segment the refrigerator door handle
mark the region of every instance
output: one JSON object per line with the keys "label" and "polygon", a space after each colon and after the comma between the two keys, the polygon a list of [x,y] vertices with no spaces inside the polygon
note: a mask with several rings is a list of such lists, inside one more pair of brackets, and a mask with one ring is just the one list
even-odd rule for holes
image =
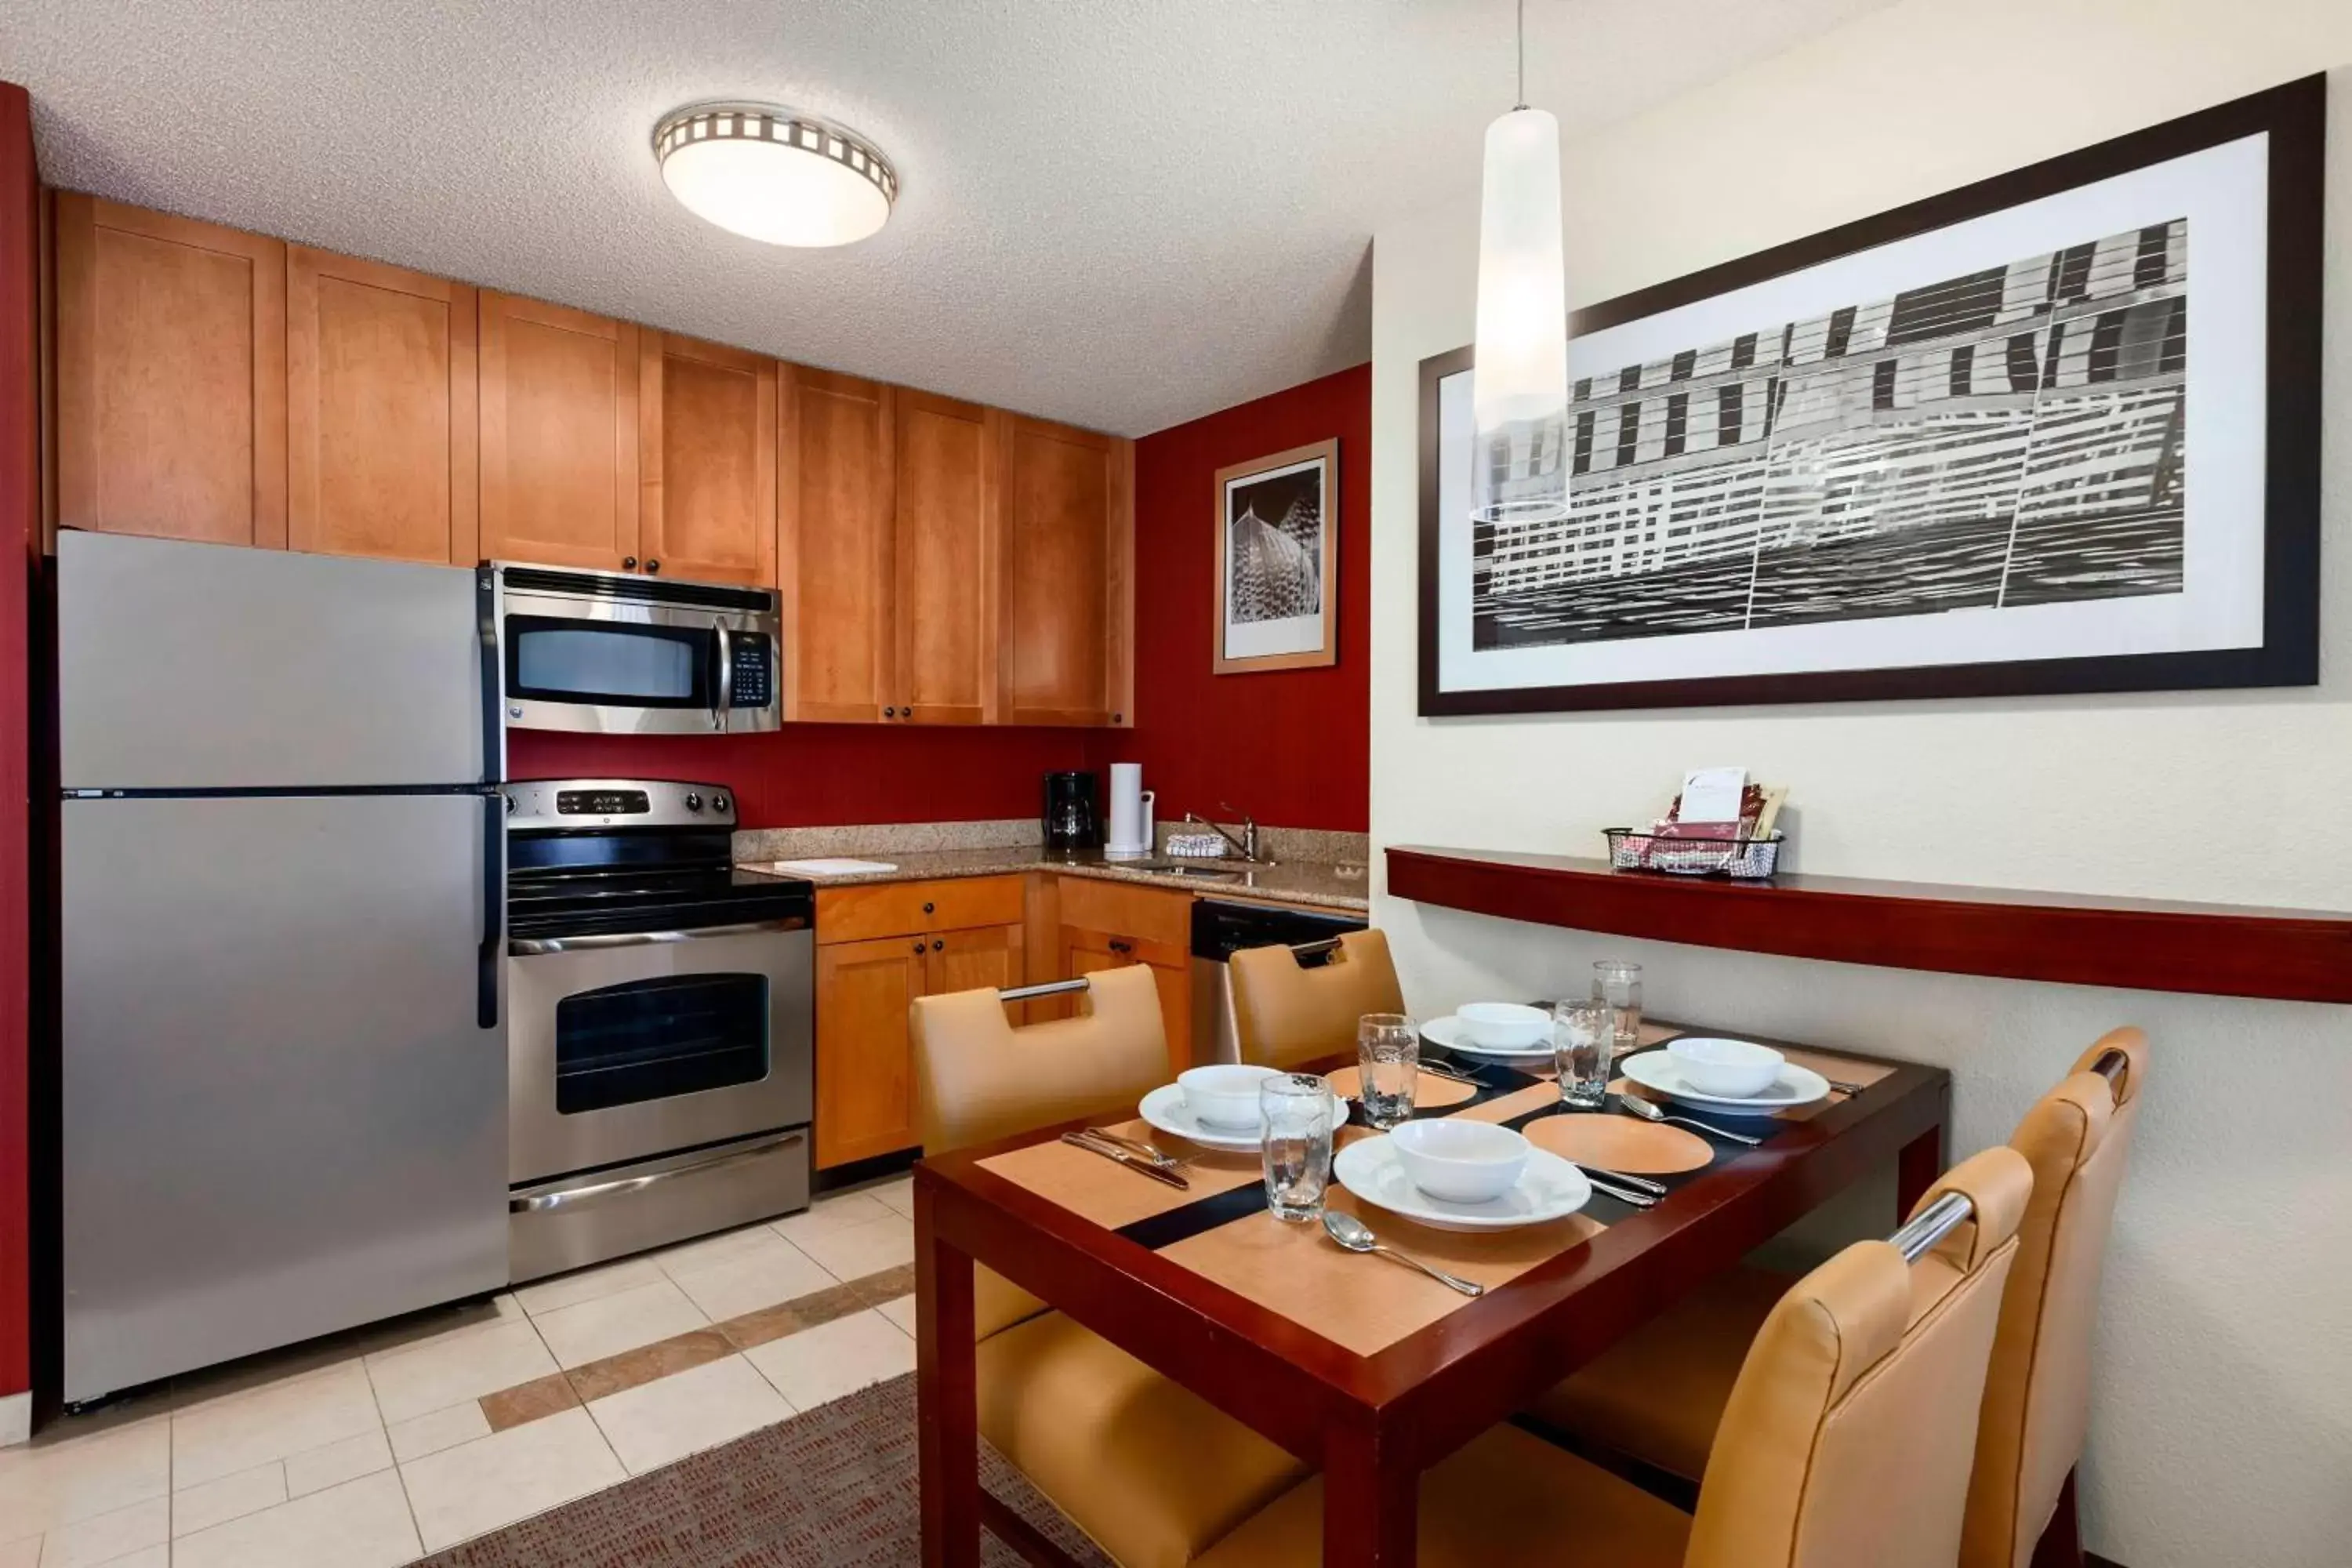
{"label": "refrigerator door handle", "polygon": [[490,789],[483,795],[484,825],[483,863],[483,930],[478,952],[478,1026],[485,1030],[498,1027],[499,1021],[499,994],[504,947],[505,910],[504,817],[507,801],[502,790]]}

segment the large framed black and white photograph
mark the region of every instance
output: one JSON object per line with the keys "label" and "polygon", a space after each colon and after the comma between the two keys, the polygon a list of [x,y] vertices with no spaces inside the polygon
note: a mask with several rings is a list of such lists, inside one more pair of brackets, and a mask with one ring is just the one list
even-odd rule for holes
{"label": "large framed black and white photograph", "polygon": [[1472,517],[1473,368],[1467,348],[1422,364],[1421,712],[1433,714],[1720,703],[2311,684],[2317,677],[2318,401],[2324,78],[2313,78],[1581,311],[1570,328],[1569,416],[1557,451],[1489,453],[1486,461],[1568,467],[1568,517],[1549,522],[1486,524]]}
{"label": "large framed black and white photograph", "polygon": [[1222,674],[1329,666],[1337,662],[1338,440],[1332,438],[1219,469],[1215,476],[1218,596],[1213,670]]}

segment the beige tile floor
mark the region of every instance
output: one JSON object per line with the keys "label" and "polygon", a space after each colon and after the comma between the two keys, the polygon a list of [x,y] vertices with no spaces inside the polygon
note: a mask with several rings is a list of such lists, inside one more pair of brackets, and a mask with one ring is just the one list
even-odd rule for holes
{"label": "beige tile floor", "polygon": [[392,1568],[912,1369],[912,1297],[903,1297],[505,1429],[493,1431],[480,1397],[910,1262],[913,1249],[909,1184],[904,1178],[822,1200],[807,1213],[530,1285],[477,1306],[425,1313],[188,1377],[99,1412],[54,1423],[28,1445],[0,1450],[0,1568]]}

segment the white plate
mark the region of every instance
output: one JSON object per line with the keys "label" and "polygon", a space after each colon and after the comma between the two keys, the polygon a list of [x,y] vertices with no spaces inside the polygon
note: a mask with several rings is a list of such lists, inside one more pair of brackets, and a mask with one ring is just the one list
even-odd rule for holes
{"label": "white plate", "polygon": [[1736,1098],[1703,1093],[1689,1087],[1679,1064],[1663,1048],[1629,1056],[1618,1061],[1617,1071],[1627,1079],[1690,1107],[1724,1114],[1763,1116],[1788,1109],[1813,1104],[1827,1098],[1832,1091],[1827,1079],[1795,1063],[1783,1061],[1778,1079],[1756,1097]]}
{"label": "white plate", "polygon": [[1447,1050],[1509,1061],[1551,1061],[1554,1047],[1549,1040],[1531,1047],[1501,1048],[1473,1043],[1467,1028],[1457,1016],[1450,1015],[1423,1022],[1421,1032],[1425,1039]]}
{"label": "white plate", "polygon": [[1470,1232],[1508,1229],[1546,1223],[1577,1213],[1591,1199],[1591,1188],[1581,1171],[1570,1162],[1539,1148],[1530,1147],[1527,1164],[1515,1186],[1495,1199],[1466,1204],[1433,1198],[1409,1181],[1390,1138],[1383,1135],[1359,1140],[1339,1150],[1333,1162],[1333,1178],[1357,1197],[1414,1222],[1442,1230]]}
{"label": "white plate", "polygon": [[[1231,1152],[1256,1152],[1261,1149],[1261,1134],[1255,1127],[1223,1127],[1201,1122],[1186,1105],[1181,1086],[1171,1082],[1148,1092],[1139,1105],[1139,1116],[1155,1129],[1213,1149]],[[1334,1092],[1334,1127],[1346,1123],[1349,1111],[1349,1102]]]}

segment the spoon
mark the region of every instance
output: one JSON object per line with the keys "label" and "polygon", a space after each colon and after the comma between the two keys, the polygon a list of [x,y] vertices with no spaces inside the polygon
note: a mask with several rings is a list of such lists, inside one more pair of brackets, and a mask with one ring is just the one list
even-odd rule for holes
{"label": "spoon", "polygon": [[1465,1295],[1475,1297],[1484,1295],[1485,1286],[1434,1268],[1378,1242],[1374,1235],[1365,1224],[1353,1215],[1327,1208],[1322,1215],[1323,1229],[1339,1245],[1350,1252],[1377,1254],[1417,1270]]}
{"label": "spoon", "polygon": [[1618,1097],[1622,1109],[1641,1119],[1654,1122],[1668,1123],[1678,1122],[1714,1136],[1751,1147],[1760,1145],[1761,1139],[1728,1131],[1708,1123],[1680,1116],[1668,1114],[1648,1101],[1631,1095]]}

